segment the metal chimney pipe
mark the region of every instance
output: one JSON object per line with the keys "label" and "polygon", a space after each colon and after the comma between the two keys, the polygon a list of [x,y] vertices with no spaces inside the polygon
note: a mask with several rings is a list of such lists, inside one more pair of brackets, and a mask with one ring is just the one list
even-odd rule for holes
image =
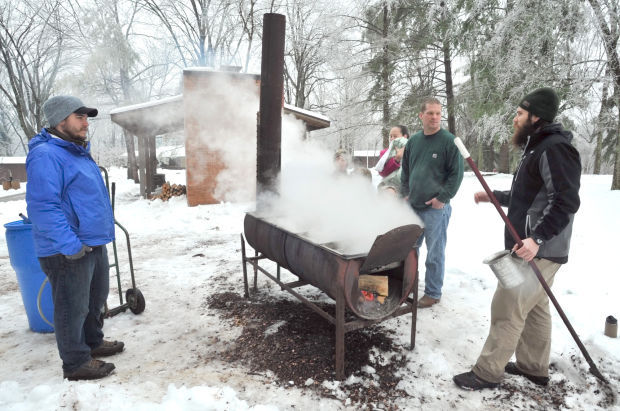
{"label": "metal chimney pipe", "polygon": [[277,191],[275,184],[281,169],[281,128],[282,122],[281,113],[283,102],[283,82],[285,31],[285,16],[280,14],[268,13],[263,15],[263,27],[259,118],[257,142],[257,195],[268,190]]}

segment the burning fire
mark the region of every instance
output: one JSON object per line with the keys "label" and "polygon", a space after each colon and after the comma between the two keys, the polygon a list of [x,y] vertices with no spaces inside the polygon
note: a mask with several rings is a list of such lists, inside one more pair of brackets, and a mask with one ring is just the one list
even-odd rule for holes
{"label": "burning fire", "polygon": [[375,300],[375,293],[367,291],[361,290],[362,295],[366,301],[371,301]]}
{"label": "burning fire", "polygon": [[381,295],[375,292],[370,291],[360,290],[362,296],[360,300],[363,301],[369,302],[376,301],[380,303],[382,305],[385,301],[386,296]]}

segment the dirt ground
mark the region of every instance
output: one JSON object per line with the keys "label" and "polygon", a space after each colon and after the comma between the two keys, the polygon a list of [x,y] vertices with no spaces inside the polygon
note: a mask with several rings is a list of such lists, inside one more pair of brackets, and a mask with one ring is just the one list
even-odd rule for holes
{"label": "dirt ground", "polygon": [[[220,293],[210,297],[208,303],[210,308],[217,309],[223,317],[231,320],[235,325],[243,327],[243,331],[232,347],[222,355],[225,360],[233,362],[240,361],[252,371],[271,370],[283,385],[291,381],[297,386],[306,386],[325,396],[331,396],[331,390],[324,387],[323,382],[335,380],[334,364],[335,360],[335,338],[334,327],[324,319],[301,303],[282,299],[275,299],[261,295],[248,300],[235,293]],[[388,405],[396,398],[407,395],[404,391],[395,388],[399,381],[395,376],[405,360],[404,355],[398,355],[390,359],[384,367],[370,362],[371,351],[375,349],[379,352],[401,351],[403,347],[397,347],[389,335],[389,331],[379,325],[345,333],[345,378],[350,376],[367,377],[363,367],[371,366],[378,378],[374,384],[355,383],[346,385],[346,395],[355,403],[379,402]],[[320,308],[334,316],[334,304],[317,303]]]}
{"label": "dirt ground", "polygon": [[[305,386],[323,397],[335,398],[329,383],[335,379],[334,369],[335,339],[334,327],[317,314],[299,302],[274,297],[260,293],[247,300],[233,291],[211,295],[207,302],[209,308],[217,310],[221,316],[232,324],[243,329],[235,343],[221,354],[223,359],[232,363],[239,363],[258,374],[270,369],[281,386]],[[349,383],[339,386],[354,405],[375,404],[382,409],[397,409],[396,400],[406,398],[409,394],[397,388],[400,373],[406,362],[406,353],[409,349],[395,343],[391,336],[393,332],[379,325],[345,334],[345,378],[350,378]],[[544,388],[508,378],[501,385],[501,389],[484,400],[490,405],[495,404],[499,406],[534,398],[539,406],[533,409],[565,409],[571,407],[565,401],[567,393],[576,391],[564,380]],[[605,408],[614,403],[612,390],[599,405]],[[333,315],[334,304],[316,303],[320,308]],[[377,358],[377,353],[389,353],[389,358]],[[555,370],[551,365],[551,374]]]}

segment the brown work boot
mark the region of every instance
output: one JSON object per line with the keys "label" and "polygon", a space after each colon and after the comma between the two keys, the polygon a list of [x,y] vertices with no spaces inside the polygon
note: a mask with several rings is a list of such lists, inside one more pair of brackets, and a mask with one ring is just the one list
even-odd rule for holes
{"label": "brown work boot", "polygon": [[418,304],[418,308],[426,308],[438,303],[441,299],[437,299],[424,295],[423,297],[419,299]]}
{"label": "brown work boot", "polygon": [[117,341],[109,341],[103,340],[102,344],[96,348],[91,350],[91,357],[101,357],[110,356],[123,351],[124,347],[124,343]]}
{"label": "brown work boot", "polygon": [[107,363],[99,360],[92,359],[87,362],[75,370],[71,372],[63,371],[63,377],[73,381],[78,380],[89,380],[102,378],[110,374],[114,370],[115,366],[111,363]]}

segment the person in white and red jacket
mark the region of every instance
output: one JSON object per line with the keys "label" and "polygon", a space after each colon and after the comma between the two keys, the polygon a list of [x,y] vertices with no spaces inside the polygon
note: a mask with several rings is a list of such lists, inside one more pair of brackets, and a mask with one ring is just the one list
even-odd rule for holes
{"label": "person in white and red jacket", "polygon": [[401,162],[404,152],[404,147],[394,149],[393,144],[394,140],[404,137],[405,139],[409,139],[409,132],[406,126],[402,125],[398,125],[390,128],[389,139],[390,145],[379,153],[379,160],[375,168],[381,177],[387,177],[395,171],[396,171],[400,168]]}

